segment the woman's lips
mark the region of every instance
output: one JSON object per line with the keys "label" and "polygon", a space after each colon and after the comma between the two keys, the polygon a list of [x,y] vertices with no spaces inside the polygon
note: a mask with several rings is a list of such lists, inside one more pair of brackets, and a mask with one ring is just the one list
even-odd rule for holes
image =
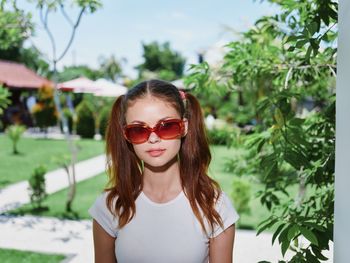
{"label": "woman's lips", "polygon": [[153,149],[146,152],[153,157],[157,157],[161,155],[165,152],[165,149]]}

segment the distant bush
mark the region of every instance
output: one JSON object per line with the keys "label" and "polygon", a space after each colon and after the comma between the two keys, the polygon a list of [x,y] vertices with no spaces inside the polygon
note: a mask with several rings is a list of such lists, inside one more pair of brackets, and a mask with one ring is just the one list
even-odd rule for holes
{"label": "distant bush", "polygon": [[83,138],[93,138],[95,133],[95,123],[92,106],[87,102],[83,100],[77,107],[77,125],[76,130],[77,128],[77,134],[81,136]]}
{"label": "distant bush", "polygon": [[45,174],[47,170],[44,166],[39,166],[34,169],[34,170],[30,178],[29,179],[29,186],[30,198],[31,202],[35,208],[42,208],[42,204],[43,200],[47,197],[45,182]]}
{"label": "distant bush", "polygon": [[[235,207],[239,215],[245,214],[249,214],[250,213],[250,209],[249,204],[251,193],[251,188],[250,184],[242,179],[238,178],[233,179],[231,196],[233,200]],[[239,221],[238,224],[240,224]]]}
{"label": "distant bush", "polygon": [[38,102],[33,106],[32,111],[31,109],[35,122],[36,126],[37,126],[46,131],[48,127],[56,125],[58,116],[58,113],[55,106],[53,96],[54,91],[52,87],[43,87],[39,90],[38,97]]}
{"label": "distant bush", "polygon": [[6,130],[6,132],[8,136],[12,142],[13,148],[13,154],[19,154],[17,147],[18,142],[20,139],[25,130],[25,127],[21,125],[10,125]]}
{"label": "distant bush", "polygon": [[102,136],[104,139],[105,135],[106,129],[110,113],[111,109],[111,107],[104,107],[101,111],[99,117],[99,132]]}
{"label": "distant bush", "polygon": [[230,127],[232,128],[228,128],[216,129],[218,128],[211,129],[207,129],[207,133],[208,139],[210,144],[215,145],[225,145],[236,146],[240,139],[240,130],[235,128]]}

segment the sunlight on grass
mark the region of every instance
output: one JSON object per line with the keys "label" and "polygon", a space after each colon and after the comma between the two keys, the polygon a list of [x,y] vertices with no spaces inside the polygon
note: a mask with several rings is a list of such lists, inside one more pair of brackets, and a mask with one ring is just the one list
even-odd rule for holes
{"label": "sunlight on grass", "polygon": [[[67,141],[63,140],[41,139],[21,138],[18,145],[19,154],[17,155],[12,154],[12,147],[10,139],[5,135],[0,135],[0,188],[13,183],[28,179],[35,167],[41,164],[45,165],[48,171],[53,170],[60,167],[53,161],[54,157],[59,157],[65,154],[69,154],[69,149]],[[78,161],[87,159],[98,155],[104,153],[104,142],[91,140],[79,140],[77,143],[79,149],[78,156]]]}
{"label": "sunlight on grass", "polygon": [[65,255],[50,254],[38,253],[34,252],[17,250],[11,249],[4,249],[0,248],[0,254],[1,262],[4,263],[12,263],[16,262],[27,263],[43,263],[41,262],[50,263],[58,263],[65,259]]}

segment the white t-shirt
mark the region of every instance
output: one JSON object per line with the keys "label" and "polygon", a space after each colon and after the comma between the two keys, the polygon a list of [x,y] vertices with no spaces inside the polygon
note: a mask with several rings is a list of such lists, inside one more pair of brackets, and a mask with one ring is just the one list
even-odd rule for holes
{"label": "white t-shirt", "polygon": [[[107,193],[101,194],[89,210],[90,215],[98,222],[109,235],[116,237],[115,252],[118,263],[173,263],[197,263],[208,262],[209,242],[209,237],[203,232],[200,224],[193,212],[189,202],[183,191],[177,197],[166,203],[158,203],[151,201],[142,191],[136,200],[136,213],[133,219],[121,229],[118,228],[118,219],[111,214],[106,205],[106,201]],[[222,192],[216,205],[216,209],[220,215],[223,221],[224,229],[226,229],[237,221],[239,217],[226,193]],[[208,236],[215,237],[220,234],[223,230],[220,226],[215,226],[214,231]]]}

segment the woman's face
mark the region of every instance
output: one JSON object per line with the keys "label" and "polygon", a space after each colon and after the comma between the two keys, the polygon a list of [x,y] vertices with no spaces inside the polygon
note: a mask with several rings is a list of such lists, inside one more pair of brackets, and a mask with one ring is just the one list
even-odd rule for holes
{"label": "woman's face", "polygon": [[[129,106],[126,113],[126,124],[139,123],[143,123],[153,128],[160,120],[171,119],[181,119],[180,115],[172,105],[157,98],[151,96],[147,96],[144,98],[138,99]],[[179,138],[168,140],[161,139],[156,133],[152,132],[146,142],[139,144],[133,144],[134,151],[138,157],[151,167],[160,167],[165,165],[175,157],[179,151],[181,144],[181,138]],[[183,119],[185,122],[185,135],[187,132],[187,120]]]}

